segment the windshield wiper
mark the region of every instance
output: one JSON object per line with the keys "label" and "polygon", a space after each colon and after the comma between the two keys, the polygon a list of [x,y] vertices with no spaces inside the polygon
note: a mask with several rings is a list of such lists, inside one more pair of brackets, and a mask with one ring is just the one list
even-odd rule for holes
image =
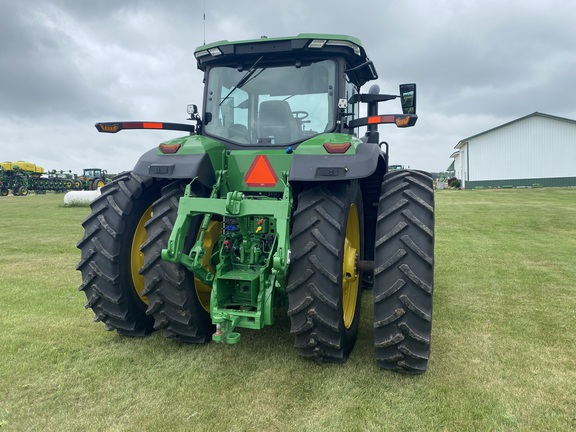
{"label": "windshield wiper", "polygon": [[259,57],[246,73],[238,82],[221,101],[218,106],[220,106],[227,100],[236,89],[240,88],[245,85],[252,76],[256,70],[256,66],[264,56]]}

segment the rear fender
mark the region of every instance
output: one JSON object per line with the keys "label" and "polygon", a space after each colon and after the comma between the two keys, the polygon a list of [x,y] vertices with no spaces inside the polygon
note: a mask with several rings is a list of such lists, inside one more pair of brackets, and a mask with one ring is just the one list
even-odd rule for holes
{"label": "rear fender", "polygon": [[384,156],[379,146],[372,143],[362,143],[357,146],[355,154],[347,155],[307,154],[295,154],[291,166],[289,178],[290,182],[313,181],[334,181],[366,178],[372,175],[376,171],[379,162],[384,163]]}
{"label": "rear fender", "polygon": [[295,198],[302,190],[314,187],[313,183],[355,179],[360,179],[362,195],[364,222],[364,248],[365,252],[364,259],[370,261],[374,259],[375,230],[377,217],[378,202],[381,190],[381,184],[388,165],[387,157],[380,149],[378,145],[371,143],[364,143],[358,146],[357,154],[348,156],[300,155],[295,155],[290,173],[290,178]]}
{"label": "rear fender", "polygon": [[196,177],[199,182],[207,188],[211,189],[215,181],[214,169],[207,153],[195,154],[169,155],[158,155],[156,147],[143,154],[134,167],[133,172],[139,175],[163,179],[191,179]]}

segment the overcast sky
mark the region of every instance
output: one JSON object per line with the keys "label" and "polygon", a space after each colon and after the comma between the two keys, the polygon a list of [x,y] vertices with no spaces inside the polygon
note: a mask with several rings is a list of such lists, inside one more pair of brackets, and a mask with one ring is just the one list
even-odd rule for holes
{"label": "overcast sky", "polygon": [[[0,0],[0,161],[26,160],[48,169],[80,171],[86,167],[102,167],[113,173],[132,169],[140,155],[163,140],[178,136],[178,132],[126,131],[119,134],[98,134],[93,124],[99,121],[126,120],[149,120],[185,122],[187,103],[202,103],[202,74],[197,70],[193,52],[198,45],[224,39],[235,40],[292,35],[305,32],[342,33],[360,37],[381,78],[376,82],[384,93],[396,93],[400,82],[417,82],[419,123],[413,128],[403,129],[381,125],[381,137],[391,145],[391,163],[432,171],[444,171],[451,162],[450,156],[457,141],[537,111],[576,120],[576,2],[565,0],[420,0],[292,1],[258,0]],[[380,103],[380,113],[401,112],[398,102]],[[362,89],[367,92],[371,82]]]}

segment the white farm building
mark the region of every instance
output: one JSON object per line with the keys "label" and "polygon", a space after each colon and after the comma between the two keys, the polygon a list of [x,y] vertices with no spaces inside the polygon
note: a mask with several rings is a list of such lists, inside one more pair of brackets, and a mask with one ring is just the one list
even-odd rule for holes
{"label": "white farm building", "polygon": [[463,188],[471,189],[477,187],[512,187],[537,185],[544,186],[576,186],[576,120],[572,120],[536,112],[529,115],[459,141],[453,154],[455,176],[460,179]]}

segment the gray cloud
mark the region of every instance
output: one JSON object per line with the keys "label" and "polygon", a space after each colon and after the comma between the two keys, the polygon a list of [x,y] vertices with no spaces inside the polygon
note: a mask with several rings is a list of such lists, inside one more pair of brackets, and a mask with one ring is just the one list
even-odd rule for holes
{"label": "gray cloud", "polygon": [[[237,1],[227,0],[116,1],[62,0],[3,2],[0,6],[0,110],[0,160],[26,159],[48,168],[80,170],[86,166],[101,166],[115,172],[132,168],[141,153],[173,135],[159,132],[132,132],[110,136],[97,134],[93,126],[96,121],[130,119],[184,121],[186,103],[202,103],[202,74],[197,70],[193,50],[204,42],[287,35],[308,32],[352,34],[362,40],[380,75],[378,82],[383,92],[394,92],[400,82],[417,82],[419,94],[419,121],[415,128],[404,130],[381,127],[381,136],[391,144],[393,162],[436,171],[445,169],[450,163],[449,155],[458,140],[536,111],[576,119],[576,95],[572,78],[576,69],[576,32],[572,23],[576,21],[576,4],[564,1],[473,1],[451,0],[409,2],[369,0],[354,3],[342,0],[315,2],[296,0],[290,2],[246,0],[239,9]],[[381,112],[395,112],[397,105],[381,105]],[[206,4],[206,22],[202,18]]]}

